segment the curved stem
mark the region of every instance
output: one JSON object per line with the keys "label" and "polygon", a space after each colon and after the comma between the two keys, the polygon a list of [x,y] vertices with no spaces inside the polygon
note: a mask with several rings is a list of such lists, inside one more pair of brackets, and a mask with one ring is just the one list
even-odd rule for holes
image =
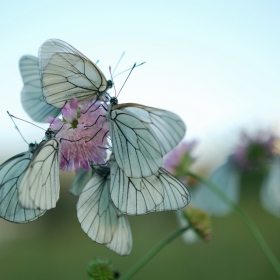
{"label": "curved stem", "polygon": [[158,244],[151,250],[127,272],[124,276],[119,279],[121,280],[125,280],[129,279],[135,274],[148,262],[162,249],[169,243],[184,232],[189,229],[189,226],[187,226],[176,231],[168,236]]}
{"label": "curved stem", "polygon": [[280,265],[277,259],[267,244],[265,240],[261,234],[259,230],[253,221],[243,212],[241,208],[230,199],[215,185],[211,182],[202,178],[199,176],[195,174],[188,170],[187,175],[188,175],[194,178],[206,186],[214,193],[225,203],[235,211],[240,217],[247,226],[256,240],[262,250],[279,276],[280,276]]}

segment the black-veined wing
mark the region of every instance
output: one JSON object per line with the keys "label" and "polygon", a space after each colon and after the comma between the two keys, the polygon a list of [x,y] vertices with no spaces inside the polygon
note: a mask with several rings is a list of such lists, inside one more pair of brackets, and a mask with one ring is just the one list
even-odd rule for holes
{"label": "black-veined wing", "polygon": [[116,98],[111,98],[111,103],[108,109],[108,112],[106,117],[109,123],[109,129],[113,152],[117,163],[121,169],[125,172],[126,176],[136,178],[140,178],[150,176],[158,171],[163,161],[162,153],[158,141],[154,135],[139,118],[121,109],[123,108],[118,109],[117,100]]}
{"label": "black-veined wing", "polygon": [[95,172],[90,180],[84,188],[79,197],[77,205],[77,215],[82,228],[87,234],[91,239],[99,243],[104,244],[111,242],[114,233],[115,233],[117,226],[117,211],[110,199],[110,181],[108,178],[110,172],[110,168],[108,166],[107,174],[103,173],[101,177],[98,172]]}
{"label": "black-veined wing", "polygon": [[25,209],[20,206],[18,199],[18,188],[23,176],[30,161],[32,157],[33,153],[36,148],[37,144],[29,144],[29,150],[23,153],[17,155],[11,158],[5,162],[0,166],[0,216],[5,219],[12,222],[19,223],[23,223],[30,222],[38,218],[43,215],[47,211],[35,209]]}
{"label": "black-veined wing", "polygon": [[59,109],[48,104],[44,101],[43,97],[41,84],[38,65],[38,59],[34,56],[28,55],[22,56],[19,62],[19,66],[22,78],[24,84],[23,88],[21,92],[21,100],[23,107],[26,112],[34,121],[41,122],[45,122],[46,116],[55,116],[59,114],[60,109]]}
{"label": "black-veined wing", "polygon": [[153,175],[157,177],[161,184],[163,188],[164,194],[164,198],[162,203],[160,204],[153,210],[150,212],[156,212],[173,210],[177,210],[182,208],[186,206],[190,201],[190,194],[186,186],[167,171],[165,169],[161,168],[160,168],[157,174]]}
{"label": "black-veined wing", "polygon": [[22,207],[28,209],[36,209],[47,210],[55,207],[59,196],[60,183],[59,180],[59,164],[60,160],[59,149],[59,142],[54,137],[54,132],[49,128],[46,133],[46,139],[40,143],[34,153],[23,177],[18,190],[18,198]]}
{"label": "black-veined wing", "polygon": [[[115,207],[110,197],[110,164],[106,166],[101,166],[98,168],[93,168],[92,177],[84,188],[83,187],[86,178],[81,175],[87,176],[90,172],[86,171],[80,171],[79,178],[81,178],[79,190],[82,187],[83,189],[81,193],[77,205],[77,215],[82,228],[93,241],[106,245],[110,249],[120,255],[126,255],[130,253],[132,246],[132,237],[128,219],[119,212]],[[75,192],[77,194],[77,188]]]}
{"label": "black-veined wing", "polygon": [[130,215],[138,215],[145,214],[151,211],[156,207],[163,202],[164,196],[164,192],[161,184],[157,176],[153,176],[138,178],[133,178],[126,176],[122,169],[115,163],[111,163],[111,184],[110,188],[111,194],[111,198],[116,207],[123,213]]}
{"label": "black-veined wing", "polygon": [[44,98],[47,103],[58,108],[62,108],[66,102],[76,97],[79,101],[86,100],[91,100],[101,98],[106,92],[106,90],[112,86],[112,82],[106,80],[105,76],[97,66],[85,56],[69,44],[61,40],[55,39],[51,39],[44,42],[39,51],[39,66]]}
{"label": "black-veined wing", "polygon": [[153,212],[173,210],[177,210],[187,205],[190,201],[190,196],[188,190],[185,185],[178,180],[165,170],[161,168],[153,175],[141,178],[133,178],[127,177],[123,171],[119,168],[117,164],[113,163],[111,165],[111,184],[110,188],[111,194],[111,198],[115,205],[122,213],[130,215],[138,215],[145,214],[149,212]]}
{"label": "black-veined wing", "polygon": [[163,155],[175,148],[185,135],[186,129],[185,124],[181,118],[175,114],[169,111],[145,106],[140,104],[130,103],[125,103],[117,106],[118,109],[122,109],[124,112],[128,112],[133,115],[146,124],[148,128],[152,131],[157,139],[161,149]]}
{"label": "black-veined wing", "polygon": [[129,221],[127,216],[122,215],[119,213],[117,225],[117,228],[110,243],[106,244],[106,247],[120,255],[126,255],[130,254],[132,247],[133,243],[132,239],[132,235],[130,226]]}

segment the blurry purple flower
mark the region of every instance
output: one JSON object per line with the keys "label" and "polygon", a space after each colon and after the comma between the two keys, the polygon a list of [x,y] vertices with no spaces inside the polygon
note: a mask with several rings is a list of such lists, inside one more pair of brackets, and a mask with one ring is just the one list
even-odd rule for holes
{"label": "blurry purple flower", "polygon": [[57,131],[56,138],[61,141],[61,154],[60,169],[66,171],[71,171],[74,167],[76,172],[81,169],[89,171],[91,162],[95,162],[103,164],[107,156],[106,148],[108,144],[107,139],[105,135],[108,130],[108,125],[104,118],[100,117],[96,123],[96,121],[99,115],[105,115],[106,111],[100,106],[100,102],[96,102],[87,112],[87,110],[93,103],[79,104],[77,99],[73,99],[66,104],[62,110],[62,120],[58,118],[55,119],[50,116],[46,118],[47,122],[51,124],[50,127],[55,131]]}
{"label": "blurry purple flower", "polygon": [[233,153],[231,157],[232,162],[236,164],[238,168],[240,168],[242,172],[251,169],[264,168],[269,162],[273,157],[273,150],[275,138],[272,134],[266,133],[261,131],[254,137],[250,137],[247,133],[243,132],[240,143],[236,148]]}
{"label": "blurry purple flower", "polygon": [[173,150],[167,154],[164,158],[164,162],[163,167],[172,174],[178,179],[185,184],[186,184],[186,174],[191,164],[193,163],[194,159],[191,155],[191,153],[193,149],[197,144],[197,140],[193,140],[188,142],[189,141],[182,142]]}

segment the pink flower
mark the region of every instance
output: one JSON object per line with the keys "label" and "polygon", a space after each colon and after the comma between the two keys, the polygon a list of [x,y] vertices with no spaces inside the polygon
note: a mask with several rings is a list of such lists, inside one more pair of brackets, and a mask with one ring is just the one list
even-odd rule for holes
{"label": "pink flower", "polygon": [[[93,103],[79,104],[77,99],[73,99],[65,105],[62,110],[62,120],[59,118],[47,117],[46,121],[51,124],[50,127],[57,132],[56,137],[61,142],[61,154],[60,169],[66,171],[71,171],[74,167],[76,172],[81,169],[88,170],[90,169],[90,164],[93,162],[104,164],[107,157],[107,152],[106,148],[108,145],[106,134],[108,131],[108,125],[104,117],[98,117],[101,115],[105,115],[106,111],[100,106],[100,102]],[[90,110],[87,109],[91,106]]]}

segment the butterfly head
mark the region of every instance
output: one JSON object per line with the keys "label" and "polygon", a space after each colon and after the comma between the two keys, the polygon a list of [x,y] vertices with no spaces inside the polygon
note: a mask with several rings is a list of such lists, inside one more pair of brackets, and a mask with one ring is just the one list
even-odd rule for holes
{"label": "butterfly head", "polygon": [[112,105],[117,105],[118,104],[118,100],[117,97],[111,97],[110,102]]}
{"label": "butterfly head", "polygon": [[49,127],[45,133],[45,137],[47,140],[52,139],[55,137],[55,132],[50,128]]}
{"label": "butterfly head", "polygon": [[108,80],[107,83],[107,89],[111,89],[113,87],[113,83],[112,80]]}
{"label": "butterfly head", "polygon": [[29,146],[29,150],[31,153],[35,153],[34,152],[36,149],[38,145],[35,141],[35,143],[30,143]]}
{"label": "butterfly head", "polygon": [[110,173],[110,166],[108,162],[107,162],[104,164],[93,163],[91,166],[93,170],[99,174],[99,176],[104,177],[104,178],[108,176]]}

